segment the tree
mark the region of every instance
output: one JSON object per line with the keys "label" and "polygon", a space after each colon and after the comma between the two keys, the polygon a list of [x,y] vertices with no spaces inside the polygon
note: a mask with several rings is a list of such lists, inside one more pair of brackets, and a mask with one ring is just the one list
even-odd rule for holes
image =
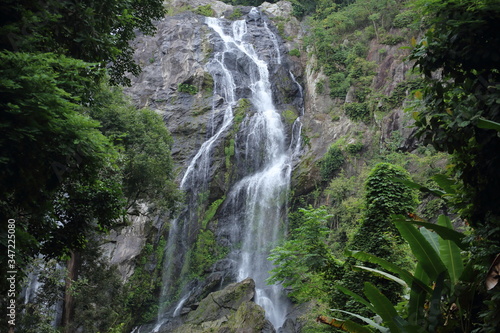
{"label": "tree", "polygon": [[[347,248],[351,250],[366,252],[407,268],[410,266],[405,244],[399,233],[391,222],[391,214],[405,214],[413,212],[417,205],[417,197],[415,192],[397,179],[410,180],[409,173],[401,167],[388,163],[378,163],[371,171],[366,181],[366,213],[360,226]],[[337,283],[359,294],[363,286],[359,282],[360,280],[369,281],[381,289],[392,303],[399,302],[402,292],[401,287],[382,278],[374,277],[366,273],[353,271],[351,267],[361,263],[354,260],[348,260],[344,275]],[[335,293],[334,304],[348,311],[359,312],[365,315],[366,308],[341,293]]]}
{"label": "tree", "polygon": [[126,208],[130,213],[140,211],[140,204],[148,204],[149,214],[161,211],[172,210],[179,197],[179,192],[173,180],[174,175],[171,154],[172,139],[161,117],[153,111],[148,109],[137,110],[123,94],[119,87],[110,87],[103,85],[99,91],[95,94],[93,104],[87,110],[89,115],[100,122],[100,129],[119,149],[121,153],[120,163],[124,195],[127,199]]}
{"label": "tree", "polygon": [[88,62],[100,62],[102,69],[108,65],[112,83],[130,84],[130,80],[124,75],[128,72],[137,75],[141,69],[133,60],[133,49],[129,43],[135,36],[137,30],[150,35],[155,30],[152,20],[157,20],[162,18],[165,12],[162,1],[156,0],[137,0],[127,1],[113,0],[105,2],[94,0],[85,1],[73,0],[67,1],[7,0],[1,5],[0,18],[1,25],[0,30],[0,49],[21,52],[54,52]]}
{"label": "tree", "polygon": [[[89,85],[93,78],[79,73],[88,71],[90,64],[63,56],[48,54],[35,55],[23,53],[2,52],[0,56],[1,69],[0,94],[2,111],[0,121],[3,135],[0,141],[1,152],[0,159],[1,168],[0,181],[4,190],[1,198],[2,218],[20,219],[16,226],[19,234],[36,235],[36,243],[43,243],[46,248],[49,240],[56,241],[51,231],[59,228],[56,221],[69,222],[68,218],[60,219],[64,215],[58,207],[64,206],[68,193],[87,192],[103,193],[109,190],[107,200],[115,201],[122,195],[117,185],[103,179],[107,173],[116,171],[115,166],[117,155],[108,139],[97,130],[98,122],[81,113],[80,96],[90,93]],[[116,217],[119,209],[108,207],[109,211],[101,210],[104,215]],[[25,246],[36,254],[38,246]],[[71,240],[66,228],[62,235]],[[23,245],[23,238],[19,238],[19,245]],[[88,220],[81,228],[90,223]],[[75,230],[75,237],[80,232]]]}
{"label": "tree", "polygon": [[[424,2],[422,7],[432,25],[421,42],[413,50],[411,57],[424,76],[426,88],[423,89],[423,109],[414,112],[419,135],[425,143],[433,145],[438,151],[447,151],[453,155],[453,173],[461,182],[461,186],[455,190],[454,203],[461,216],[474,228],[474,235],[472,253],[475,264],[482,267],[480,276],[485,276],[491,263],[500,250],[500,197],[497,192],[500,187],[500,157],[498,153],[500,149],[500,58],[495,50],[500,49],[500,37],[497,31],[497,24],[500,19],[500,2],[493,0],[472,1],[474,0],[454,1],[440,1]],[[499,316],[500,308],[497,301],[500,296],[498,290],[493,289],[485,302],[482,315],[485,319],[483,332],[495,331],[494,323],[499,323],[492,319]]]}

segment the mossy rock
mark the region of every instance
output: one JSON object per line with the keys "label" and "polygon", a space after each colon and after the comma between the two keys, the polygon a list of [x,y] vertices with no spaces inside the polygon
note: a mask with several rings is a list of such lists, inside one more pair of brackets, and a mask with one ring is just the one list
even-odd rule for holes
{"label": "mossy rock", "polygon": [[255,282],[251,279],[247,279],[239,283],[235,283],[231,284],[224,289],[210,294],[204,299],[200,303],[199,307],[188,315],[187,323],[196,325],[200,325],[205,322],[210,322],[218,320],[226,316],[229,316],[238,310],[240,305],[253,299],[255,292]]}

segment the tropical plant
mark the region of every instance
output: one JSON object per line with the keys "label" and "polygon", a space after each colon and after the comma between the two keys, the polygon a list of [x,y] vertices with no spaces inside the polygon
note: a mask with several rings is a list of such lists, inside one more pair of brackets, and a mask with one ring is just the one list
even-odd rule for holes
{"label": "tropical plant", "polygon": [[272,250],[269,259],[273,261],[276,267],[271,272],[271,276],[267,282],[272,283],[281,283],[292,290],[289,296],[299,303],[309,300],[314,297],[325,300],[327,299],[330,291],[331,282],[338,278],[338,274],[342,269],[340,261],[334,258],[327,244],[326,239],[329,231],[326,225],[329,215],[325,208],[315,208],[299,209],[295,218],[298,222],[296,227],[291,232],[290,238],[281,245]]}
{"label": "tropical plant", "polygon": [[[342,287],[338,288],[382,318],[382,323],[378,324],[372,319],[351,313],[347,313],[367,323],[370,327],[361,327],[350,320],[341,320],[329,321],[336,325],[345,325],[341,328],[351,332],[372,332],[376,330],[382,332],[436,332],[439,326],[451,332],[470,332],[473,323],[471,315],[472,301],[478,287],[474,279],[473,265],[463,265],[468,257],[461,252],[467,249],[463,234],[454,230],[448,217],[441,215],[438,220],[438,224],[431,224],[411,214],[409,217],[395,214],[393,221],[402,236],[408,243],[417,261],[417,265],[413,273],[389,261],[363,251],[345,251],[347,255],[359,260],[379,265],[386,271],[364,266],[355,266],[357,270],[366,271],[400,284],[405,290],[408,299],[396,306],[375,286],[368,282],[364,282],[364,297]],[[346,313],[347,312],[339,309],[332,309],[336,312]],[[323,323],[331,324],[324,318],[320,318]],[[415,224],[420,225],[420,230],[416,229]]]}

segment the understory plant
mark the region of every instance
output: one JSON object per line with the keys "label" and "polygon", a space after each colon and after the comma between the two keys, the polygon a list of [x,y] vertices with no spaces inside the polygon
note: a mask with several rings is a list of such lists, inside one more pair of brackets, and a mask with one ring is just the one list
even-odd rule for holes
{"label": "understory plant", "polygon": [[[441,214],[436,224],[430,223],[412,213],[406,215],[392,215],[392,221],[405,241],[409,244],[412,254],[416,260],[416,268],[411,271],[403,268],[395,263],[366,252],[346,250],[346,256],[377,265],[380,269],[358,265],[353,268],[359,271],[367,271],[375,275],[397,283],[402,286],[404,291],[402,301],[395,305],[381,292],[380,288],[369,282],[364,282],[362,295],[341,286],[336,286],[339,290],[364,306],[373,313],[372,317],[364,316],[341,309],[331,309],[334,313],[352,316],[357,319],[340,319],[323,316],[319,316],[316,320],[349,332],[413,333],[418,332],[488,332],[484,328],[498,328],[499,317],[485,318],[478,315],[485,307],[494,306],[500,263],[500,255],[494,260],[487,275],[482,274],[471,255],[471,247],[474,243],[466,234],[455,230],[449,217]],[[442,175],[437,175],[432,179],[447,190],[436,190],[427,188],[405,181],[406,185],[412,185],[424,191],[433,193],[441,197],[452,196],[454,186],[451,180]],[[363,326],[360,321],[368,325]]]}

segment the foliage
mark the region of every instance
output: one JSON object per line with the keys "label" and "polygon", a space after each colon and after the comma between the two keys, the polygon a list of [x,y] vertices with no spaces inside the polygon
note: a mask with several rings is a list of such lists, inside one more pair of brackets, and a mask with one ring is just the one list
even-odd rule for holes
{"label": "foliage", "polygon": [[[470,332],[473,324],[474,299],[478,282],[473,281],[475,274],[472,270],[472,266],[465,266],[464,261],[467,257],[462,255],[461,251],[463,235],[453,230],[450,220],[446,216],[440,215],[438,225],[426,223],[419,219],[416,221],[400,215],[394,217],[394,222],[404,239],[408,242],[417,261],[416,270],[412,273],[392,262],[364,252],[349,252],[352,257],[379,265],[387,271],[376,270],[359,266],[358,269],[367,270],[374,274],[399,283],[404,287],[409,298],[402,303],[404,311],[392,305],[387,297],[377,288],[366,281],[364,291],[367,300],[345,289],[341,290],[356,300],[368,306],[383,319],[382,326],[362,317],[357,316],[381,332],[435,332],[440,326],[454,332]],[[421,227],[419,232],[412,224],[423,224],[429,228]],[[347,329],[347,331],[356,332],[356,330]]]}
{"label": "foliage", "polygon": [[268,281],[270,283],[277,283],[282,282],[285,287],[291,287],[292,290],[289,295],[293,299],[298,302],[304,302],[312,298],[321,299],[327,299],[330,288],[328,281],[333,281],[340,267],[340,263],[333,257],[326,243],[326,239],[328,232],[326,225],[329,216],[325,208],[314,209],[310,206],[308,209],[300,208],[298,212],[296,227],[292,230],[289,238],[283,245],[279,246],[272,250],[269,259],[273,261],[276,267],[271,272],[271,276]]}
{"label": "foliage", "polygon": [[[486,272],[492,259],[500,250],[500,199],[498,195],[500,159],[497,152],[500,148],[500,138],[498,134],[500,119],[499,105],[500,91],[500,58],[492,51],[500,46],[500,37],[495,29],[500,16],[500,3],[491,0],[479,1],[466,1],[447,1],[423,3],[422,9],[432,25],[421,42],[415,45],[411,57],[425,78],[425,86],[417,96],[422,98],[423,108],[413,110],[419,137],[426,143],[434,146],[436,150],[453,153],[453,172],[461,181],[461,186],[458,190],[453,203],[461,215],[474,229],[474,236],[482,241],[473,242],[473,256]],[[484,310],[483,316],[500,311],[498,305]],[[485,322],[483,330],[488,333],[495,330],[490,324]]]}
{"label": "foliage", "polygon": [[[120,163],[124,195],[128,199],[125,208],[131,213],[137,214],[140,210],[142,214],[168,210],[172,210],[179,198],[179,194],[173,181],[173,165],[171,154],[172,139],[161,117],[152,110],[145,109],[137,110],[124,96],[121,90],[115,87],[111,88],[103,85],[100,91],[95,94],[92,106],[87,109],[88,114],[93,118],[100,121],[102,133],[112,140],[121,153]],[[148,213],[141,209],[139,205],[148,203]]]}
{"label": "foliage", "polygon": [[293,49],[289,51],[289,55],[291,56],[300,57],[300,51],[297,49]]}
{"label": "foliage", "polygon": [[181,92],[187,93],[191,95],[194,95],[198,93],[198,89],[194,86],[190,84],[186,83],[183,83],[178,85],[178,91]]}
{"label": "foliage", "polygon": [[205,5],[201,6],[200,6],[195,9],[195,13],[208,17],[215,16],[215,13],[210,4]]}
{"label": "foliage", "polygon": [[341,149],[335,146],[331,146],[328,151],[320,162],[320,170],[321,176],[323,180],[330,180],[333,176],[342,166],[345,160],[344,156]]}
{"label": "foliage", "polygon": [[[386,0],[328,1],[322,1],[316,2],[316,9],[313,19],[309,20],[311,33],[305,42],[311,46],[323,71],[327,76],[330,89],[330,97],[335,98],[345,98],[347,92],[352,85],[354,94],[360,103],[364,102],[371,93],[370,86],[374,76],[374,64],[365,60],[367,55],[369,41],[383,32],[390,29],[394,18],[405,5],[401,2]],[[399,36],[394,38],[403,38]]]}
{"label": "foliage", "polygon": [[[409,173],[401,167],[387,163],[379,163],[372,169],[366,181],[366,192],[365,197],[366,211],[362,223],[356,232],[347,248],[366,252],[404,266],[409,266],[409,259],[405,254],[406,248],[399,234],[390,222],[390,215],[395,214],[404,214],[415,210],[417,203],[417,198],[414,190],[399,182],[394,178],[409,179]],[[374,284],[383,291],[393,304],[398,301],[402,291],[399,287],[380,278],[370,278],[368,274],[356,273],[347,270],[339,284],[355,292],[359,292],[361,287],[354,278],[356,275]],[[345,303],[344,310],[361,312],[366,310],[359,308],[359,305],[349,303],[349,299],[339,297],[337,305]],[[348,261],[348,265],[356,265],[354,261]]]}
{"label": "foliage", "polygon": [[[19,229],[33,235],[38,243],[43,243],[44,253],[56,256],[66,252],[70,247],[77,248],[83,246],[82,239],[86,230],[98,226],[106,229],[121,212],[121,190],[119,181],[111,176],[117,172],[117,154],[108,139],[97,130],[98,123],[82,113],[79,103],[90,94],[92,77],[87,74],[92,65],[66,57],[49,54],[33,54],[2,52],[0,56],[2,64],[0,90],[2,105],[1,126],[4,134],[0,142],[2,171],[0,181],[5,191],[2,196],[2,217],[16,218],[23,216],[17,225]],[[38,247],[36,243],[26,244],[19,238],[19,248],[26,248],[25,254],[37,254]],[[73,213],[63,212],[70,207]]]}
{"label": "foliage", "polygon": [[96,244],[92,244],[81,256],[80,261],[79,273],[77,279],[72,284],[70,292],[74,299],[75,304],[74,315],[70,325],[73,330],[82,330],[86,332],[106,332],[118,323],[123,323],[129,320],[131,314],[126,314],[124,306],[126,294],[124,293],[123,284],[115,267],[110,267],[106,259],[103,259],[101,254]]}
{"label": "foliage", "polygon": [[124,304],[125,310],[124,314],[130,318],[126,325],[146,323],[155,319],[158,311],[158,297],[160,293],[161,285],[161,275],[162,265],[164,258],[164,251],[166,244],[166,240],[162,239],[156,243],[148,240],[141,253],[136,259],[136,266],[133,274],[128,280],[124,287]]}
{"label": "foliage", "polygon": [[231,14],[232,15],[229,15],[228,19],[233,20],[235,20],[240,18],[244,15],[243,14],[240,8],[235,8]]}
{"label": "foliage", "polygon": [[365,145],[361,142],[358,142],[354,143],[347,145],[346,150],[349,154],[355,155],[361,152],[364,146]]}
{"label": "foliage", "polygon": [[345,114],[351,119],[357,121],[368,121],[370,116],[370,112],[366,103],[358,103],[354,102],[352,103],[345,103],[344,106]]}
{"label": "foliage", "polygon": [[416,11],[409,9],[411,10],[406,10],[402,11],[395,16],[393,22],[393,26],[396,28],[404,28],[409,26],[413,23],[418,20],[418,14]]}
{"label": "foliage", "polygon": [[160,19],[164,14],[162,2],[157,0],[108,1],[104,7],[99,0],[65,2],[50,0],[43,3],[34,0],[8,1],[2,6],[0,20],[1,24],[0,31],[0,49],[21,52],[57,52],[61,54],[88,62],[99,62],[104,69],[110,63],[109,71],[112,83],[130,83],[129,79],[125,77],[125,73],[139,74],[139,66],[133,62],[133,49],[129,43],[135,36],[135,31],[140,30],[147,34],[154,33],[154,27],[152,20]]}
{"label": "foliage", "polygon": [[286,123],[291,125],[292,124],[293,124],[298,117],[296,112],[295,111],[290,109],[287,109],[282,112],[282,115]]}

